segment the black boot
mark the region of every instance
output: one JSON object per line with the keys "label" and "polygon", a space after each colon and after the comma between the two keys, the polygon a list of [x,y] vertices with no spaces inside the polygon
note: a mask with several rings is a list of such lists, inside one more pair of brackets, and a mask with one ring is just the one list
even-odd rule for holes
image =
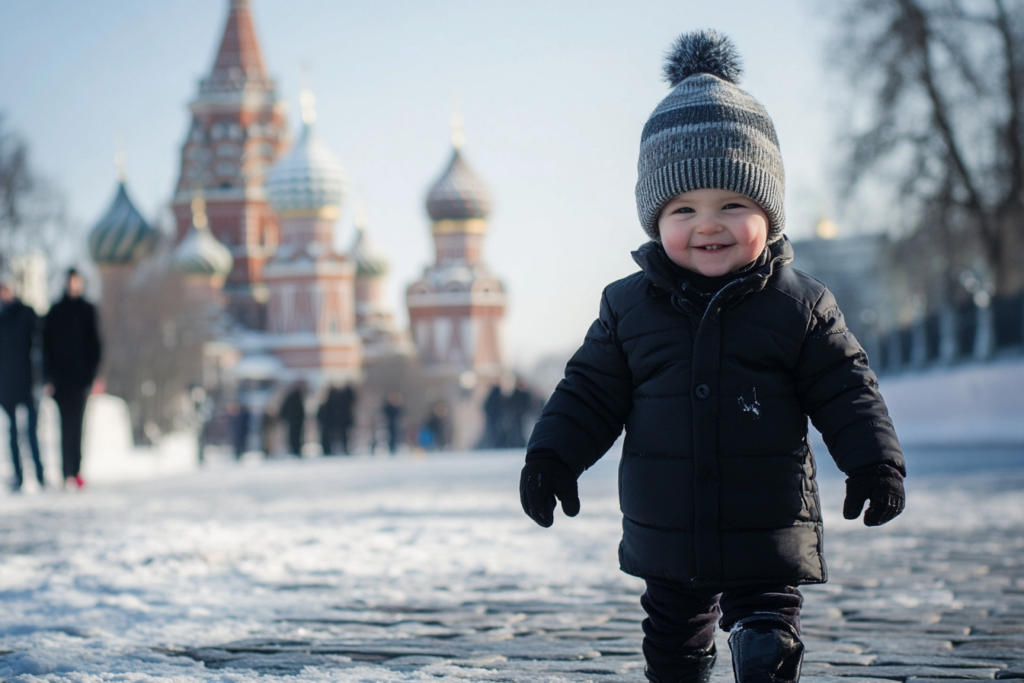
{"label": "black boot", "polygon": [[673,668],[658,674],[654,673],[649,666],[645,669],[646,678],[652,683],[709,683],[711,672],[717,656],[715,645],[713,644],[706,652],[697,652],[680,656],[672,664]]}
{"label": "black boot", "polygon": [[793,626],[781,619],[768,616],[752,616],[737,622],[731,631],[729,639],[736,683],[797,683],[799,679],[804,648]]}

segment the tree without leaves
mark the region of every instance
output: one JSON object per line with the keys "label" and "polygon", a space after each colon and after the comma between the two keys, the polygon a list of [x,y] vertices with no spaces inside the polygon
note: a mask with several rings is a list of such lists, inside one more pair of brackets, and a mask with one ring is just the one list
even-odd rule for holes
{"label": "tree without leaves", "polygon": [[[182,428],[181,419],[188,410],[189,387],[202,381],[204,343],[210,339],[209,327],[211,322],[204,303],[197,301],[186,293],[182,277],[170,263],[169,245],[165,245],[164,249],[131,269],[122,283],[106,276],[104,298],[100,305],[103,318],[104,354],[105,358],[101,371],[108,393],[124,398],[131,410],[136,441],[149,439],[146,424],[153,424],[163,433]],[[145,390],[146,383],[151,383],[151,393]]]}
{"label": "tree without leaves", "polygon": [[901,214],[896,253],[901,270],[917,281],[914,288],[935,303],[963,297],[964,291],[955,283],[963,269],[982,263],[1000,295],[1016,294],[1024,284],[1024,0],[849,0],[834,10],[839,28],[835,59],[854,87],[855,107],[861,121],[851,123],[850,147],[844,163],[850,194],[868,187],[892,189]]}
{"label": "tree without leaves", "polygon": [[22,138],[5,127],[4,115],[0,112],[0,270],[5,266],[3,262],[6,255],[25,253],[36,249],[52,255],[57,240],[66,226],[64,199],[49,182],[42,178],[31,168],[28,145]]}

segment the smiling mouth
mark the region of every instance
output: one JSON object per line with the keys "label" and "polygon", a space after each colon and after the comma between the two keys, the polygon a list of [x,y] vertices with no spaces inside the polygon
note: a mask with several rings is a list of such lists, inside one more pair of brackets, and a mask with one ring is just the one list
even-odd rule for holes
{"label": "smiling mouth", "polygon": [[725,248],[730,245],[707,245],[703,246],[697,247],[697,249],[705,251],[715,251],[720,250]]}

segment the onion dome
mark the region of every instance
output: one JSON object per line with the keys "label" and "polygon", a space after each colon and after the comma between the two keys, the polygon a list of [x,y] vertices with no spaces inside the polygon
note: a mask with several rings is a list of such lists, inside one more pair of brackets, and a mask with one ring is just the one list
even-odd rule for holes
{"label": "onion dome", "polygon": [[132,264],[151,253],[159,239],[159,233],[147,223],[131,201],[127,193],[125,183],[121,179],[114,201],[106,213],[90,231],[88,240],[90,253],[94,261],[100,265]]}
{"label": "onion dome", "polygon": [[491,208],[491,197],[484,183],[468,165],[461,154],[460,147],[456,144],[449,166],[427,194],[427,211],[432,221],[483,219],[487,217]]}
{"label": "onion dome", "polygon": [[347,174],[335,156],[316,136],[313,127],[315,113],[313,109],[314,99],[312,93],[305,91],[301,97],[304,124],[301,137],[288,153],[273,166],[266,176],[266,188],[268,201],[279,215],[319,213],[326,209],[339,213],[347,188]]}
{"label": "onion dome", "polygon": [[357,233],[355,242],[350,252],[350,257],[356,265],[356,278],[373,277],[380,277],[387,274],[389,266],[387,259],[368,238],[365,227],[365,219],[359,216],[356,221],[356,227]]}
{"label": "onion dome", "polygon": [[209,229],[205,209],[205,202],[200,192],[196,191],[192,203],[193,225],[191,230],[174,251],[174,264],[183,274],[212,277],[226,277],[233,268],[233,257],[229,249],[215,238]]}

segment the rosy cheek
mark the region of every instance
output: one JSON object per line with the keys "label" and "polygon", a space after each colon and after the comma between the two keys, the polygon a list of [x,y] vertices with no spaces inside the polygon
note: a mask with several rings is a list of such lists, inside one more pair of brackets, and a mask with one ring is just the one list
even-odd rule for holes
{"label": "rosy cheek", "polygon": [[677,230],[673,230],[669,229],[662,232],[662,237],[663,247],[675,249],[685,249],[687,241],[686,235]]}

